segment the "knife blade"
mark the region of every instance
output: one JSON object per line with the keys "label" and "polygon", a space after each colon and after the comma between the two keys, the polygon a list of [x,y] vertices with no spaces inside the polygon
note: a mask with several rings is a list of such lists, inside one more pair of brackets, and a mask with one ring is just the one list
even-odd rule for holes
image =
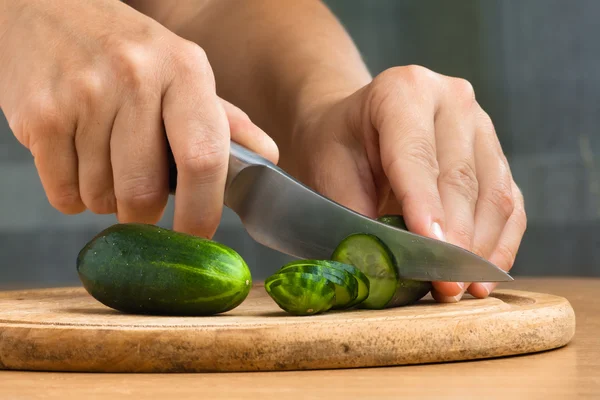
{"label": "knife blade", "polygon": [[[468,282],[501,282],[514,280],[507,273],[483,258],[460,247],[438,240],[415,234],[409,231],[387,225],[357,213],[318,193],[292,177],[273,163],[235,142],[231,142],[228,172],[223,203],[237,214],[249,235],[260,244],[290,256],[305,259],[330,259],[335,248],[347,236],[354,233],[367,233],[377,236],[388,246],[399,264],[399,273],[402,278],[425,281]],[[176,169],[172,161],[170,183],[173,192],[176,179]]]}

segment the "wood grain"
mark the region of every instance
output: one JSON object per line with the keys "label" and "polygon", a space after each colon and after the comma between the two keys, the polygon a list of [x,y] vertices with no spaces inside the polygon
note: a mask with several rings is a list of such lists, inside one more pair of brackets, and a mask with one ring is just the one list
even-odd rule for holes
{"label": "wood grain", "polygon": [[97,399],[170,399],[183,400],[204,398],[219,399],[260,399],[265,398],[346,400],[351,399],[461,399],[470,398],[496,400],[516,400],[587,399],[600,398],[600,279],[540,278],[536,279],[518,278],[513,282],[500,287],[553,294],[567,298],[574,308],[577,318],[577,329],[574,337],[568,345],[555,350],[518,356],[471,361],[393,367],[276,372],[169,374],[115,374],[0,371],[0,398],[13,400]]}
{"label": "wood grain", "polygon": [[540,293],[511,290],[502,290],[483,300],[468,298],[456,304],[438,304],[428,298],[413,306],[381,310],[359,310],[332,312],[310,317],[293,317],[281,311],[260,285],[256,285],[244,304],[229,313],[211,317],[166,317],[127,315],[108,308],[93,299],[81,288],[17,291],[0,293],[0,369],[101,372],[174,372],[300,370],[402,365],[487,358],[535,352],[562,347],[573,338],[575,327],[574,312],[569,302],[563,297]]}

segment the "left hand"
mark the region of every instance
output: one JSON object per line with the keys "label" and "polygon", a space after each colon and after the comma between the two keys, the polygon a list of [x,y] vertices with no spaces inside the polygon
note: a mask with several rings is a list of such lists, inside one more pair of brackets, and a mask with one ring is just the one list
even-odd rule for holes
{"label": "left hand", "polygon": [[[372,219],[383,214],[402,214],[409,230],[415,233],[444,240],[476,253],[506,271],[511,269],[526,227],[526,217],[522,195],[513,178],[490,118],[477,103],[471,84],[465,80],[444,76],[419,66],[406,66],[386,70],[354,94],[344,95],[313,109],[318,111],[297,125],[292,141],[295,151],[289,172],[320,193]],[[496,285],[492,283],[472,283],[434,282],[433,297],[439,301],[458,301],[466,290],[475,297],[486,298]]]}

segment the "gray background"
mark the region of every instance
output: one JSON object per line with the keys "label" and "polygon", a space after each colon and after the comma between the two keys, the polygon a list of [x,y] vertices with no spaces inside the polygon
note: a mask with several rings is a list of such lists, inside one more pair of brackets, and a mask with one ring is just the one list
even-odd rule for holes
{"label": "gray background", "polygon": [[[598,47],[600,2],[593,0],[463,1],[329,0],[328,3],[356,41],[373,74],[396,65],[421,64],[441,73],[466,78],[473,83],[479,101],[492,117],[518,183],[524,192],[529,220],[528,229],[513,271],[514,275],[561,275],[600,276],[600,134],[600,56]],[[75,258],[79,249],[98,231],[115,222],[114,216],[98,216],[87,213],[75,216],[65,216],[52,209],[47,202],[30,155],[16,140],[3,120],[0,126],[0,288],[79,284],[75,269]],[[262,279],[289,258],[255,244],[244,231],[235,215],[227,209],[216,238],[238,250],[247,260],[256,279]],[[171,227],[172,201],[160,226]]]}

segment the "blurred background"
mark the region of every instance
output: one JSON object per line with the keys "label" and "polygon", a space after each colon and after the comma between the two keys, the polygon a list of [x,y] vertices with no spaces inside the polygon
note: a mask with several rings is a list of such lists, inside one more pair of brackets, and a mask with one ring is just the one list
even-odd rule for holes
{"label": "blurred background", "polygon": [[[528,227],[512,275],[554,276],[561,275],[600,276],[600,50],[598,46],[600,2],[593,0],[566,1],[552,0],[505,1],[383,0],[327,0],[328,4],[355,40],[373,74],[397,65],[420,64],[440,73],[466,78],[473,84],[480,104],[491,115],[518,184],[524,193],[528,218]],[[61,215],[48,204],[29,152],[17,142],[3,118],[0,126],[0,288],[80,285],[75,268],[76,253],[96,233],[115,222],[114,216],[98,216],[87,212],[76,216]],[[255,279],[263,279],[290,258],[256,244],[245,232],[236,215],[226,209],[216,239],[239,251],[251,267]],[[172,198],[160,226],[171,227]]]}

